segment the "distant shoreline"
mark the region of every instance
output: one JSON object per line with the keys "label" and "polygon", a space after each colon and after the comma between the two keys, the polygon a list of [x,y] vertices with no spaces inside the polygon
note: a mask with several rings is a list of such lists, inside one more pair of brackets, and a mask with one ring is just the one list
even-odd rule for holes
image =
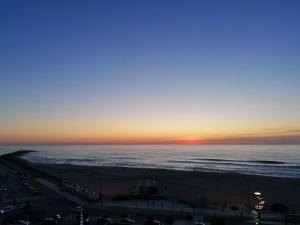
{"label": "distant shoreline", "polygon": [[18,150],[10,153],[6,153],[2,155],[0,155],[0,157],[5,156],[14,156],[19,157],[29,153],[36,152],[36,150]]}
{"label": "distant shoreline", "polygon": [[[109,166],[87,165],[76,165],[69,163],[42,163],[32,162],[21,157],[25,155],[34,152],[38,152],[35,150],[27,150],[23,149],[25,150],[17,150],[17,151],[1,155],[0,158],[3,156],[10,156],[20,158],[26,162],[35,165],[43,167],[44,166],[49,166],[53,167],[58,166],[58,167],[62,166],[71,167],[80,167],[88,169],[89,168],[114,168],[134,170],[143,170],[164,171],[168,171],[193,173],[198,174],[219,175],[227,175],[238,176],[257,177],[267,178],[284,179],[291,179],[300,180],[300,178],[294,177],[278,177],[253,174],[246,174],[237,172],[223,171],[218,172],[212,171],[204,171],[188,170],[184,170],[161,168],[142,168],[127,166]],[[261,161],[267,164],[281,164],[281,162],[273,161]]]}
{"label": "distant shoreline", "polygon": [[[91,189],[99,190],[100,184],[106,199],[112,199],[119,195],[128,195],[133,187],[141,180],[147,179],[152,180],[156,180],[160,187],[161,192],[160,195],[168,197],[172,197],[176,196],[180,199],[186,200],[192,202],[203,196],[211,205],[215,202],[222,204],[225,200],[229,203],[247,205],[247,186],[251,194],[255,191],[259,191],[263,193],[268,203],[268,207],[275,202],[280,202],[285,204],[292,210],[300,212],[300,193],[297,191],[300,187],[300,178],[291,178],[269,177],[257,175],[248,175],[237,173],[199,172],[162,169],[156,169],[108,166],[89,166],[65,164],[34,163],[21,159],[25,164],[59,178],[85,186],[87,185]],[[17,158],[32,151],[23,150],[7,154],[8,155]]]}
{"label": "distant shoreline", "polygon": [[[199,157],[195,156],[191,159],[183,159],[165,158],[166,161],[162,161],[157,164],[143,164],[143,161],[137,161],[141,159],[139,155],[135,155],[123,156],[121,158],[111,158],[118,161],[112,161],[113,163],[108,162],[101,165],[106,156],[109,156],[110,152],[105,152],[102,159],[95,155],[87,156],[87,158],[74,158],[76,159],[69,158],[61,160],[58,155],[51,156],[49,160],[44,160],[42,156],[36,160],[25,155],[30,153],[39,152],[39,151],[28,149],[20,150],[5,154],[3,155],[11,155],[19,157],[33,163],[51,164],[60,165],[60,164],[67,165],[96,166],[107,167],[133,168],[158,169],[180,171],[186,171],[200,173],[234,174],[248,175],[246,176],[255,175],[265,177],[272,177],[285,178],[300,179],[299,174],[285,174],[284,170],[280,173],[280,169],[286,169],[289,173],[289,170],[297,172],[300,168],[300,164],[294,164],[288,165],[286,161],[281,161],[280,158],[275,160],[260,158],[245,158],[238,159],[234,157],[232,159],[228,158],[223,159],[218,157],[203,155]],[[242,170],[234,170],[235,168],[241,166]],[[273,169],[276,173],[276,168],[279,173],[271,174]],[[249,173],[253,166],[253,173]],[[261,171],[255,168],[262,167]],[[234,169],[226,169],[227,166]],[[265,166],[266,172],[262,172]],[[225,170],[221,168],[225,166]],[[93,157],[90,160],[89,157]],[[134,165],[136,161],[137,165]],[[125,157],[122,162],[123,157]]]}

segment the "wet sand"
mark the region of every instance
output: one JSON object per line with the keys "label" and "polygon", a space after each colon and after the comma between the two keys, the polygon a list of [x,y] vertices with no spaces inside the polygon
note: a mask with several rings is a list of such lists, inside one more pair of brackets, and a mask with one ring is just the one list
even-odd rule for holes
{"label": "wet sand", "polygon": [[267,202],[266,208],[269,208],[272,203],[279,202],[288,206],[291,211],[300,212],[300,179],[290,178],[279,178],[271,177],[246,175],[230,173],[207,173],[167,170],[155,169],[126,168],[122,167],[96,167],[68,165],[46,164],[34,164],[35,167],[41,169],[74,183],[87,187],[91,190],[95,190],[104,193],[104,200],[110,200],[119,195],[128,195],[138,182],[138,181],[147,179],[156,181],[158,185],[158,195],[188,201],[192,203],[198,203],[200,196],[204,197],[210,206],[218,204],[221,205],[226,201],[228,205],[232,204],[248,206],[248,189],[250,194],[250,205],[254,204],[253,192],[258,191],[262,192]]}

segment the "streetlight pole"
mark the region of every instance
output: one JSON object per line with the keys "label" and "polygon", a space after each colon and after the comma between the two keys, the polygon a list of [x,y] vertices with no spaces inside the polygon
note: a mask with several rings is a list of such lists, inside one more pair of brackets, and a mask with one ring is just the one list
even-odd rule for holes
{"label": "streetlight pole", "polygon": [[250,180],[247,176],[247,193],[248,207],[248,211],[249,213],[251,209],[249,208],[251,208],[250,199]]}
{"label": "streetlight pole", "polygon": [[255,211],[257,212],[256,225],[261,225],[261,212],[266,202],[265,202],[261,192],[254,192],[254,195],[256,199]]}

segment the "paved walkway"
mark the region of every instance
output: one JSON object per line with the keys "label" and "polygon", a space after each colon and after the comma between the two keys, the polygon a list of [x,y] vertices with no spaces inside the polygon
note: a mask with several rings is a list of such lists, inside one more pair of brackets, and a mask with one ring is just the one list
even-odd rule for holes
{"label": "paved walkway", "polygon": [[[255,217],[255,213],[249,210],[245,207],[241,207],[236,210],[232,210],[228,207],[222,210],[221,208],[211,209],[213,208],[193,208],[188,204],[176,202],[168,200],[125,200],[123,201],[117,201],[104,203],[104,207],[109,206],[129,208],[143,209],[152,210],[166,211],[181,212],[185,212],[194,214],[212,216],[216,215],[221,216],[236,217],[240,217],[242,214],[245,219],[247,218],[251,219]],[[273,220],[280,221],[280,215],[272,213],[262,213],[262,220]]]}
{"label": "paved walkway", "polygon": [[118,201],[108,202],[103,205],[108,206],[124,207],[129,208],[146,209],[155,210],[159,210],[174,211],[179,212],[200,213],[211,214],[218,215],[219,214],[231,216],[240,216],[242,212],[244,216],[251,215],[253,214],[251,212],[249,213],[247,208],[243,207],[242,207],[237,210],[231,210],[230,208],[226,208],[222,211],[220,208],[212,209],[192,208],[189,204],[168,200],[125,200],[123,201]]}
{"label": "paved walkway", "polygon": [[60,195],[68,199],[77,205],[84,207],[86,207],[90,204],[89,203],[68,192],[60,190],[55,183],[53,183],[45,179],[41,178],[36,178],[35,180],[40,183],[44,185],[50,189],[54,191]]}

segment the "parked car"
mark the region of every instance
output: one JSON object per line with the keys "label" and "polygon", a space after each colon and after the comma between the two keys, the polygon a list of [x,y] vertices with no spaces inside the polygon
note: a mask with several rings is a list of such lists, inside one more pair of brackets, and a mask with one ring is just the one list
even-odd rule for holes
{"label": "parked car", "polygon": [[16,224],[17,225],[30,225],[30,222],[29,221],[19,220],[18,220]]}
{"label": "parked car", "polygon": [[157,220],[152,217],[147,217],[145,221],[145,225],[161,225],[162,223],[158,220]]}
{"label": "parked car", "polygon": [[44,218],[41,223],[41,225],[56,225],[57,224],[55,220],[53,218],[47,217],[48,218]]}
{"label": "parked car", "polygon": [[30,201],[27,201],[21,205],[20,208],[20,209],[27,210],[32,208],[32,205]]}
{"label": "parked car", "polygon": [[9,206],[7,206],[3,208],[0,210],[0,214],[4,214],[12,212],[15,210],[15,206],[11,205]]}
{"label": "parked car", "polygon": [[62,219],[62,215],[59,213],[57,213],[55,217],[56,222],[57,221],[60,221]]}
{"label": "parked car", "polygon": [[97,224],[100,225],[111,225],[113,223],[112,219],[107,216],[102,216],[104,217],[97,217]]}
{"label": "parked car", "polygon": [[72,209],[73,214],[74,213],[79,213],[83,212],[83,207],[79,206],[75,207]]}
{"label": "parked car", "polygon": [[85,225],[86,224],[90,222],[90,218],[88,214],[86,213],[81,214],[83,215],[83,220]]}
{"label": "parked car", "polygon": [[129,225],[134,224],[136,221],[127,217],[125,218],[120,218],[119,222],[121,222],[119,223],[126,225],[124,224]]}
{"label": "parked car", "polygon": [[197,221],[193,224],[196,225],[205,225],[205,223],[200,221]]}
{"label": "parked car", "polygon": [[9,190],[8,189],[4,187],[1,187],[0,190],[0,192],[4,192]]}
{"label": "parked car", "polygon": [[233,211],[238,211],[239,209],[239,207],[238,206],[233,205],[229,207],[231,208],[230,209]]}

